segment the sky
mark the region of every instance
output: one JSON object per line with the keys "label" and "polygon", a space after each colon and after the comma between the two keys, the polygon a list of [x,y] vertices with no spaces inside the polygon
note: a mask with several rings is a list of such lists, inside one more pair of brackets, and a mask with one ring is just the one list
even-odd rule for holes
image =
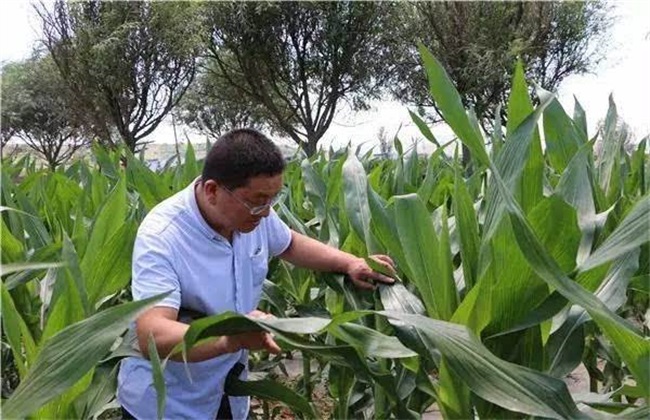
{"label": "sky", "polygon": [[[574,95],[586,111],[590,135],[594,135],[599,121],[605,117],[608,107],[608,96],[613,95],[619,115],[630,125],[637,141],[650,133],[650,0],[620,0],[612,2],[617,19],[611,33],[611,47],[605,61],[596,69],[595,74],[569,76],[562,82],[557,93],[560,101],[569,115],[573,115]],[[383,127],[390,138],[397,133],[403,142],[410,145],[414,139],[422,137],[410,119],[406,105],[391,101],[374,102],[370,111],[353,112],[345,107],[339,110],[330,128],[321,141],[321,145],[339,147],[348,144],[369,146],[376,144],[378,131]],[[39,23],[29,0],[2,0],[0,4],[0,62],[19,60],[26,58],[39,38]],[[163,123],[149,138],[156,143],[174,143],[173,128],[169,123]],[[454,135],[444,127],[435,127],[433,131],[442,143]],[[192,141],[204,141],[201,137],[189,131],[179,128],[179,141],[185,140],[185,130]],[[418,142],[418,149],[424,151],[433,149],[426,141]]]}

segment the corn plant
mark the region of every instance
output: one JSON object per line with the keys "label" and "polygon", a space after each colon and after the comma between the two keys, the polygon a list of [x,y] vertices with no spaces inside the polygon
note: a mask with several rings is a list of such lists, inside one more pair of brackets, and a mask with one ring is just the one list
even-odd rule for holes
{"label": "corn plant", "polygon": [[[138,221],[134,218],[132,198],[127,192],[126,179],[114,166],[106,173],[91,171],[85,163],[78,162],[65,169],[51,173],[32,169],[25,172],[23,165],[3,170],[2,209],[2,273],[3,339],[9,343],[20,383],[3,406],[4,414],[9,417],[21,417],[31,413],[38,417],[59,418],[91,417],[102,411],[105,404],[113,398],[117,359],[111,360],[110,351],[135,315],[151,302],[117,304],[130,279],[130,257]],[[12,184],[11,180],[19,176],[24,177],[19,184]]]}
{"label": "corn plant", "polygon": [[[376,361],[359,346],[355,348],[368,365],[391,378],[392,385],[385,378],[371,393],[385,403],[366,406],[365,416],[406,415],[420,412],[435,400],[445,417],[511,417],[521,413],[564,418],[593,413],[588,406],[603,408],[592,395],[573,400],[560,380],[582,362],[593,368],[593,341],[604,343],[609,354],[608,365],[619,367],[618,381],[592,385],[592,392],[615,392],[617,404],[606,409],[633,415],[639,397],[648,396],[649,351],[646,327],[616,314],[626,301],[626,291],[631,281],[638,285],[647,278],[648,214],[646,138],[630,156],[615,133],[616,109],[612,101],[604,130],[596,140],[602,143],[600,156],[593,153],[594,140],[587,139],[585,114],[578,103],[572,120],[553,96],[540,90],[540,105],[533,109],[520,66],[515,74],[504,135],[495,132],[492,150],[485,149],[485,139],[472,114],[464,110],[453,85],[435,59],[422,50],[434,100],[461,142],[473,152],[475,172],[467,179],[457,161],[440,154],[432,156],[424,169],[417,155],[400,153],[395,162],[361,162],[352,152],[319,168],[320,180],[314,177],[313,168],[322,165],[323,156],[302,164],[302,177],[312,213],[299,212],[318,233],[336,232],[341,247],[363,254],[387,252],[395,259],[405,284],[399,296],[363,299],[340,283],[332,286],[326,305],[336,326],[336,316],[354,318],[355,310],[389,310],[370,323],[377,332],[396,333],[404,345],[419,353],[420,368],[410,370],[400,361]],[[338,399],[337,417],[347,418],[354,403],[350,395],[367,392],[371,384],[359,388],[355,367],[330,361],[330,393]],[[427,321],[393,312],[417,313],[414,305],[401,306],[410,290],[417,294],[421,314],[438,321],[437,329],[460,329],[477,352],[466,352],[448,346],[441,337],[423,338]],[[321,328],[322,340],[332,345],[350,338]],[[333,202],[326,203],[332,184],[341,192]],[[343,207],[347,213],[333,229],[331,222]],[[496,367],[507,360],[510,377],[502,375]],[[523,395],[505,385],[508,380],[522,385]],[[490,374],[476,363],[493,364]],[[543,118],[544,149],[538,122]],[[563,407],[547,405],[555,398]],[[401,321],[391,324],[390,314]]]}
{"label": "corn plant", "polygon": [[[417,418],[435,402],[445,418],[542,416],[556,418],[618,414],[625,417],[643,416],[648,410],[650,348],[647,335],[650,210],[647,137],[630,153],[616,131],[616,107],[612,100],[604,126],[594,139],[588,138],[585,113],[577,101],[571,118],[552,95],[539,89],[539,105],[533,108],[520,64],[514,74],[505,127],[497,120],[488,139],[470,111],[465,110],[451,81],[435,58],[422,48],[421,53],[435,103],[457,138],[442,145],[417,115],[411,115],[424,137],[439,148],[425,159],[395,139],[396,158],[387,160],[350,150],[322,152],[310,159],[297,155],[289,162],[285,175],[288,193],[276,210],[293,229],[361,256],[386,252],[397,262],[397,284],[379,287],[374,293],[355,290],[341,275],[310,272],[273,261],[264,289],[262,307],[278,319],[259,321],[228,312],[193,323],[184,341],[189,346],[205,337],[254,330],[272,331],[287,352],[300,352],[305,362],[301,381],[293,389],[259,375],[246,383],[231,377],[226,385],[230,393],[281,401],[301,417],[322,417],[310,398],[314,381],[324,381],[335,404],[332,418]],[[2,308],[3,341],[7,344],[21,384],[2,404],[5,417],[64,417],[85,418],[100,414],[113,400],[116,361],[132,352],[121,337],[129,322],[150,302],[129,303],[130,253],[137,225],[150,209],[198,176],[201,165],[189,144],[183,156],[177,155],[156,172],[148,168],[141,157],[94,147],[92,162],[78,161],[53,173],[40,172],[30,157],[2,164]],[[571,395],[562,379],[582,362],[590,373],[590,394]],[[462,167],[456,153],[462,143],[472,152],[471,173]],[[156,386],[164,403],[164,383]],[[156,364],[156,372],[164,368],[164,360]]]}

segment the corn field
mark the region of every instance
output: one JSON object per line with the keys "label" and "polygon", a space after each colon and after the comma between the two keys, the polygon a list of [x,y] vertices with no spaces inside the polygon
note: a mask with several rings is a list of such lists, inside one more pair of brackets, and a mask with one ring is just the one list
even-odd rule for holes
{"label": "corn field", "polygon": [[[179,352],[206,338],[252,330],[271,331],[286,352],[276,358],[258,354],[250,381],[227,380],[230,395],[252,395],[264,401],[276,401],[301,418],[418,418],[435,403],[444,418],[602,417],[647,418],[650,389],[649,293],[650,185],[647,136],[629,153],[616,131],[617,111],[612,101],[604,124],[594,139],[587,136],[587,117],[577,101],[570,117],[555,97],[540,89],[538,106],[532,104],[520,65],[515,73],[504,127],[497,121],[488,139],[471,111],[464,110],[455,87],[435,58],[423,49],[421,55],[428,75],[432,98],[457,138],[425,158],[395,140],[396,158],[382,159],[353,150],[322,151],[309,160],[296,155],[284,174],[288,192],[275,210],[293,229],[360,256],[384,252],[396,261],[398,282],[371,292],[355,290],[341,275],[310,272],[273,260],[264,286],[262,308],[277,318],[258,321],[230,312],[194,321]],[[38,169],[31,158],[2,162],[2,303],[3,417],[8,418],[94,418],[113,406],[118,360],[135,353],[124,333],[138,314],[156,300],[131,302],[129,289],[131,254],[137,226],[149,210],[200,175],[201,163],[190,144],[185,153],[154,173],[136,156],[95,147],[92,162],[78,161],[53,173]],[[305,367],[297,384],[280,384],[267,371],[291,354],[301,356]],[[563,379],[582,363],[589,373],[589,392],[571,395]],[[334,405],[329,413],[320,412],[311,392],[316,382],[324,382]],[[150,350],[160,407],[164,407],[165,387],[160,374],[166,363]],[[471,167],[464,168],[458,155],[462,144],[471,151]],[[439,144],[426,124],[413,115],[425,138]],[[277,415],[265,402],[263,417]]]}

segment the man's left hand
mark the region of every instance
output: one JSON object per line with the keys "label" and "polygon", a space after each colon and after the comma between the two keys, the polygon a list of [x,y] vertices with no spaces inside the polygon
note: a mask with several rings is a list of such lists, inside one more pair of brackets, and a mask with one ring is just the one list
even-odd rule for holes
{"label": "man's left hand", "polygon": [[[376,286],[371,282],[376,281],[389,284],[394,283],[394,279],[380,273],[373,271],[363,258],[355,258],[348,266],[347,274],[355,285],[361,289],[374,290]],[[390,272],[395,274],[395,265],[391,258],[385,255],[373,255],[369,257],[386,268]]]}

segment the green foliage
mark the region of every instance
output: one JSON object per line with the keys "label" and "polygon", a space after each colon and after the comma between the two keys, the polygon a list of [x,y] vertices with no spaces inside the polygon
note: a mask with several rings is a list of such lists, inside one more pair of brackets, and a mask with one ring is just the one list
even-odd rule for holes
{"label": "green foliage", "polygon": [[145,137],[151,133],[178,102],[194,78],[196,57],[199,50],[202,33],[199,5],[193,3],[173,2],[109,2],[93,1],[74,3],[58,1],[49,9],[43,6],[38,10],[42,20],[44,40],[71,95],[74,117],[93,132],[96,137],[107,145],[117,145],[114,132],[131,152],[138,149]]}
{"label": "green foliage", "polygon": [[[583,74],[596,68],[605,56],[608,44],[608,33],[613,21],[609,5],[602,1],[581,2],[428,2],[414,3],[404,7],[402,13],[406,49],[420,41],[436,56],[455,84],[465,107],[472,107],[485,126],[492,126],[501,117],[508,117],[506,104],[512,87],[510,83],[514,71],[513,64],[520,57],[526,67],[526,77],[551,91],[555,91],[562,80],[573,74]],[[406,55],[392,90],[398,99],[422,107],[439,106],[426,93],[427,80],[415,55]],[[500,115],[496,113],[498,106],[501,110]]]}
{"label": "green foliage", "polygon": [[[617,133],[614,103],[597,141],[603,145],[595,152],[584,134],[585,117],[578,104],[572,119],[555,98],[540,90],[539,106],[532,107],[521,66],[516,70],[508,104],[509,122],[498,146],[487,151],[482,133],[438,59],[421,47],[434,100],[458,138],[453,145],[465,144],[474,154],[474,173],[466,176],[459,156],[450,157],[447,143],[425,159],[395,141],[395,159],[378,159],[345,150],[289,161],[285,174],[287,193],[276,210],[293,229],[364,257],[374,253],[388,253],[397,265],[397,284],[369,292],[356,290],[342,275],[315,273],[273,260],[260,307],[278,318],[262,321],[227,312],[195,321],[184,339],[187,347],[211,336],[254,330],[272,332],[285,351],[303,355],[304,371],[296,385],[278,386],[268,369],[283,361],[257,355],[252,381],[228,380],[229,393],[279,400],[301,417],[322,417],[311,393],[316,381],[327,381],[336,418],[417,418],[435,402],[445,418],[581,417],[617,414],[634,416],[646,413],[650,370],[647,319],[648,301],[648,156],[645,139],[631,152]],[[156,173],[130,153],[94,147],[95,163],[76,162],[56,174],[35,170],[27,160],[2,162],[2,277],[3,333],[21,384],[3,404],[5,415],[51,417],[90,417],[101,412],[114,391],[111,374],[118,358],[133,353],[124,345],[108,350],[140,308],[128,303],[129,256],[137,225],[151,208],[192,181],[201,167],[192,147]],[[570,395],[562,379],[582,362],[590,373],[590,395]],[[153,355],[160,409],[164,403],[163,362]],[[82,342],[92,342],[98,352],[80,362]],[[69,361],[57,356],[59,350],[75,356]]]}
{"label": "green foliage", "polygon": [[324,135],[342,101],[347,100],[356,109],[364,108],[368,100],[381,94],[379,89],[390,76],[393,65],[388,59],[396,28],[395,19],[396,5],[389,3],[355,2],[291,2],[269,3],[215,2],[206,5],[211,33],[208,49],[210,68],[214,69],[213,74],[219,81],[216,86],[228,85],[232,88],[215,93],[226,101],[233,89],[248,103],[261,107],[270,118],[273,126],[281,130],[303,148],[308,157],[315,153],[319,139]]}
{"label": "green foliage", "polygon": [[13,136],[18,137],[45,160],[51,170],[70,159],[76,150],[86,145],[81,128],[69,118],[70,110],[67,91],[51,57],[46,55],[36,53],[25,61],[5,64],[2,69],[2,136],[3,146]]}
{"label": "green foliage", "polygon": [[220,75],[219,68],[208,64],[198,70],[197,77],[173,112],[180,122],[206,135],[216,139],[229,130],[242,127],[247,127],[261,130],[269,126],[269,118],[263,107],[250,100],[247,96],[242,96],[235,87],[225,82]]}

